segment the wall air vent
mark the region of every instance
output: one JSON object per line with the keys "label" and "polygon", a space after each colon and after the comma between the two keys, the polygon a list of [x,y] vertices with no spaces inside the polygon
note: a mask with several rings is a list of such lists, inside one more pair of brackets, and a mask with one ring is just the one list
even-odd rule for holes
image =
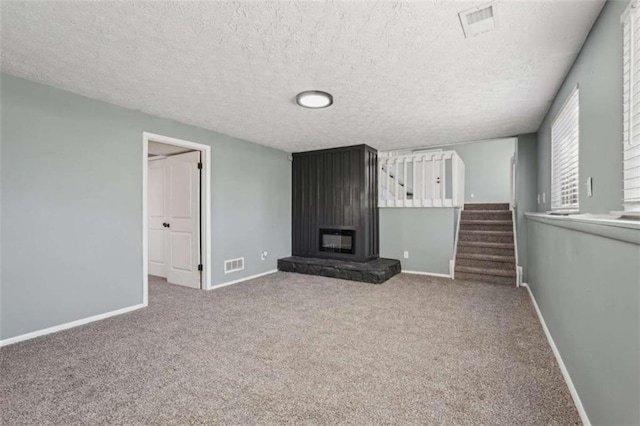
{"label": "wall air vent", "polygon": [[226,275],[227,274],[233,272],[239,271],[244,269],[244,258],[238,258],[236,259],[226,260],[224,266],[224,270]]}
{"label": "wall air vent", "polygon": [[494,30],[498,28],[498,21],[497,12],[494,4],[490,3],[482,6],[475,7],[459,13],[459,16],[466,39],[474,36]]}

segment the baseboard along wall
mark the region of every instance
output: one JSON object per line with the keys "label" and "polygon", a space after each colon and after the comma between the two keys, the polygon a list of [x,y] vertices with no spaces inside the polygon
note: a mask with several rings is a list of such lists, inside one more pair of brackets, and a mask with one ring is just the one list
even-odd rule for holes
{"label": "baseboard along wall", "polygon": [[275,269],[269,271],[242,278],[220,284],[214,285],[207,289],[207,290],[211,290],[239,283],[257,278],[268,275],[278,272],[278,271],[279,270]]}
{"label": "baseboard along wall", "polygon": [[69,322],[59,325],[8,338],[0,341],[0,347],[1,347],[28,340],[38,337],[61,331],[90,323],[137,310],[146,307],[146,304],[139,304],[128,307],[81,319]]}

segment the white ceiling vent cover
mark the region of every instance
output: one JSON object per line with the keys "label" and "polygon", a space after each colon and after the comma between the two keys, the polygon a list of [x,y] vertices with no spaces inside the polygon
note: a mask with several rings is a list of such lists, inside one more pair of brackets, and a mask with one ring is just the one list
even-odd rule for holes
{"label": "white ceiling vent cover", "polygon": [[466,39],[474,36],[494,30],[498,28],[498,21],[497,12],[494,3],[482,5],[459,13],[459,16]]}
{"label": "white ceiling vent cover", "polygon": [[244,269],[244,258],[238,258],[236,259],[226,260],[224,266],[225,264],[224,268],[225,274],[242,270]]}

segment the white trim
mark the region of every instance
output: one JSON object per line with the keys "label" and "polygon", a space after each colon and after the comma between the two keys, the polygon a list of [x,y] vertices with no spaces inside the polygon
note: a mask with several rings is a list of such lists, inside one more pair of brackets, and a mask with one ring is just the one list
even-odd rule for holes
{"label": "white trim", "polygon": [[215,285],[207,289],[211,290],[239,283],[257,278],[268,275],[278,272],[278,271],[279,270],[275,269],[269,271],[242,278],[232,281],[227,282],[220,284]]}
{"label": "white trim", "polygon": [[9,345],[31,339],[53,333],[61,331],[90,323],[144,308],[147,305],[139,304],[89,317],[69,322],[59,325],[43,329],[17,336],[5,339],[0,341],[0,347]]}
{"label": "white trim", "polygon": [[633,8],[634,10],[637,6],[637,0],[631,0],[629,4],[621,16],[621,23],[624,23],[630,14]]}
{"label": "white trim", "polygon": [[431,276],[445,278],[452,278],[450,274],[434,273],[418,271],[404,270],[404,269],[400,272],[403,273],[417,275]]}
{"label": "white trim", "polygon": [[513,207],[510,209],[512,218],[512,230],[514,238],[514,248],[516,271],[517,275],[516,280],[516,287],[519,287],[522,283],[523,278],[522,275],[522,268],[519,264],[518,249],[517,228],[517,224],[516,220],[517,216],[516,211]]}
{"label": "white trim", "polygon": [[[526,212],[524,217],[533,218],[541,218],[553,221],[564,222],[573,222],[597,224],[598,225],[631,229],[640,230],[640,224],[638,221],[629,219],[618,219],[611,215],[595,215],[586,213],[578,215],[567,216],[563,216],[544,213]],[[623,212],[614,212],[618,214]]]}
{"label": "white trim", "polygon": [[201,213],[203,218],[201,231],[204,238],[203,250],[201,262],[203,266],[202,276],[203,280],[201,285],[203,289],[207,290],[211,289],[211,186],[211,147],[207,145],[196,143],[174,138],[155,134],[147,132],[143,132],[143,150],[142,203],[142,222],[143,230],[142,234],[143,256],[142,260],[143,264],[143,305],[147,307],[148,301],[148,203],[147,197],[148,185],[148,143],[151,141],[173,145],[200,151],[202,154],[203,171],[202,192],[204,195],[204,202]]}
{"label": "white trim", "polygon": [[148,141],[146,133],[143,132],[142,161],[142,273],[143,285],[142,304],[146,307],[148,304],[148,194]]}
{"label": "white trim", "polygon": [[547,339],[561,371],[582,422],[586,426],[590,426],[591,424],[575,387],[572,381],[568,371],[563,361],[560,353],[546,324],[535,298],[528,284],[522,282],[522,286],[526,288],[529,294]]}

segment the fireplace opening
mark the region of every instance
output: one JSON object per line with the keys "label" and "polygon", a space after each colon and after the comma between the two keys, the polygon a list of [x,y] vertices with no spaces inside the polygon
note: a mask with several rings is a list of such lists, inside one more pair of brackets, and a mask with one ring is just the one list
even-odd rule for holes
{"label": "fireplace opening", "polygon": [[331,229],[320,229],[320,245],[319,250],[325,252],[351,254],[355,254],[355,230]]}

